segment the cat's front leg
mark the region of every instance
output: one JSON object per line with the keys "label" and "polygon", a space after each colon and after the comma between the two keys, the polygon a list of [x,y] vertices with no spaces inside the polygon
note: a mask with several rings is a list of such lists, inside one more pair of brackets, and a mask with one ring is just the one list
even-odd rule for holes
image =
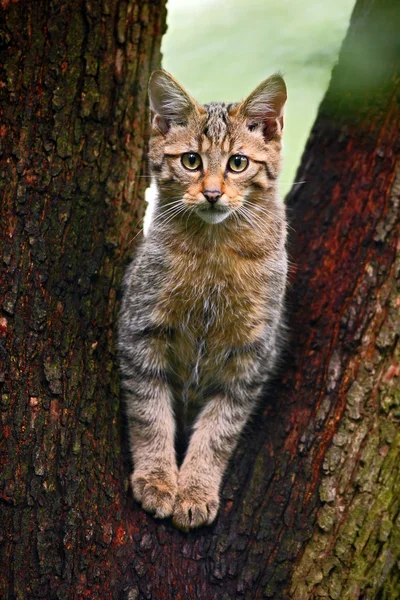
{"label": "cat's front leg", "polygon": [[174,445],[175,426],[172,413],[169,392],[165,383],[157,386],[152,385],[151,396],[148,402],[143,402],[143,398],[136,403],[131,400],[128,414],[131,444],[131,449],[134,465],[134,472],[131,476],[131,482],[134,498],[141,503],[143,508],[158,518],[166,518],[172,514],[177,491],[177,479],[178,473]]}
{"label": "cat's front leg", "polygon": [[[177,480],[178,472],[174,445],[175,423],[172,408],[172,397],[163,371],[159,366],[155,368],[155,364],[162,362],[162,358],[151,343],[144,352],[143,348],[137,348],[125,353],[121,360],[123,376],[122,382],[125,390],[126,413],[128,420],[131,453],[134,465],[134,472],[131,477],[131,482],[134,498],[141,503],[143,508],[158,518],[165,518],[172,514],[177,491]],[[155,348],[160,345],[156,339]]]}
{"label": "cat's front leg", "polygon": [[217,515],[219,504],[219,492],[223,475],[230,457],[255,403],[248,400],[243,401],[221,394],[210,400],[197,419],[187,453],[179,473],[178,490],[173,516],[173,523],[180,529],[187,531],[191,528],[212,523]]}

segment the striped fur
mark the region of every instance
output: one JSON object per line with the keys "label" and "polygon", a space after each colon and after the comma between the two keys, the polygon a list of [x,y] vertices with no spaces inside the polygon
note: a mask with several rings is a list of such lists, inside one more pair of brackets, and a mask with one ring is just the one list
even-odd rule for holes
{"label": "striped fur", "polygon": [[[131,482],[134,496],[146,510],[161,518],[172,515],[174,523],[183,530],[212,522],[217,514],[222,476],[240,435],[275,365],[281,339],[283,303],[287,273],[285,209],[277,197],[276,181],[280,167],[282,112],[286,92],[283,80],[277,75],[262,83],[244,102],[232,105],[214,102],[201,107],[168,73],[160,71],[153,74],[150,84],[150,101],[153,114],[153,125],[149,154],[150,165],[158,191],[153,219],[148,232],[126,274],[119,324],[119,347],[122,378],[130,430],[130,444],[134,466]],[[191,434],[186,456],[178,470],[174,444],[178,424]],[[202,158],[202,168],[191,172],[182,165],[182,154],[197,152]],[[243,172],[230,172],[226,164],[232,155],[246,156],[249,164]],[[206,198],[208,190],[220,192],[218,201],[212,205]]]}

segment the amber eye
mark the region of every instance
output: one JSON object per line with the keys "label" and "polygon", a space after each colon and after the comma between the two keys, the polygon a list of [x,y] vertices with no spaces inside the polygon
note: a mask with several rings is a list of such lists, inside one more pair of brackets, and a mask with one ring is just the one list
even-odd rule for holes
{"label": "amber eye", "polygon": [[248,161],[247,157],[240,155],[235,155],[231,156],[228,162],[228,169],[234,172],[241,172],[245,170],[248,165]]}
{"label": "amber eye", "polygon": [[202,163],[200,155],[196,153],[186,153],[181,156],[181,161],[183,165],[186,169],[194,171],[199,169],[200,168]]}

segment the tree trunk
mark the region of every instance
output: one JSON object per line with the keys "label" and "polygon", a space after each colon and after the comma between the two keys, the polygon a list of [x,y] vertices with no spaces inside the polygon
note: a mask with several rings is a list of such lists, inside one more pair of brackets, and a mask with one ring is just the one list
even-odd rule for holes
{"label": "tree trunk", "polygon": [[135,226],[143,215],[143,193],[146,183],[143,159],[148,122],[147,83],[152,69],[160,67],[160,40],[165,28],[165,0],[42,1],[2,0],[0,4],[0,68],[1,256],[0,371],[2,434],[1,441],[0,598],[112,598],[118,585],[123,589],[125,563],[120,556],[130,535],[124,523],[130,520],[126,471],[121,460],[118,379],[113,340],[116,311],[116,296],[123,268],[121,257],[130,253]]}
{"label": "tree trunk", "polygon": [[128,465],[122,468],[117,374],[112,342],[121,257],[129,253],[134,219],[140,216],[135,175],[140,171],[145,123],[145,81],[157,51],[164,13],[159,4],[119,4],[118,14],[105,1],[100,13],[89,3],[77,10],[71,1],[66,8],[41,9],[3,0],[1,5],[8,20],[3,42],[13,48],[2,62],[3,124],[1,128],[4,206],[2,213],[4,284],[5,296],[0,324],[3,336],[2,413],[3,428],[1,598],[91,598],[231,600],[235,598],[396,600],[400,595],[399,460],[399,332],[400,68],[400,11],[397,0],[359,0],[326,97],[322,105],[296,178],[307,181],[287,199],[294,233],[291,248],[293,267],[288,303],[291,338],[279,378],[269,387],[264,409],[242,439],[224,485],[221,513],[214,526],[183,535],[168,522],[157,522],[135,505],[127,488]]}

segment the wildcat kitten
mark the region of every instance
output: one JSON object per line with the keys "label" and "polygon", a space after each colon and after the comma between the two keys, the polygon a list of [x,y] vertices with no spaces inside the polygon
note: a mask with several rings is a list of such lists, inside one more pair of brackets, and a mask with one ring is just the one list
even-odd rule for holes
{"label": "wildcat kitten", "polygon": [[[260,396],[264,384],[273,370],[278,351],[287,268],[285,208],[277,197],[276,182],[280,167],[281,139],[286,88],[282,78],[277,74],[264,81],[241,103],[227,105],[219,102],[201,106],[166,71],[157,71],[150,77],[149,92],[153,120],[149,154],[150,168],[157,186],[157,196],[153,219],[148,232],[126,274],[119,324],[119,346],[123,388],[125,393],[134,471],[131,480],[134,498],[159,519],[172,515],[174,524],[184,530],[213,522],[218,510],[221,479],[241,433]],[[178,469],[174,445],[177,422],[187,428],[194,409],[196,415],[188,448],[182,464]]]}

